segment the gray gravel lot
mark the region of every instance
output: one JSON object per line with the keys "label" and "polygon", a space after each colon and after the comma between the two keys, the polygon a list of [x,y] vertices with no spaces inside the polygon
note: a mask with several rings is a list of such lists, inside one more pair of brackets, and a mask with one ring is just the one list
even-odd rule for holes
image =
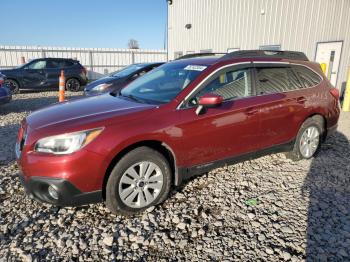
{"label": "gray gravel lot", "polygon": [[[205,175],[193,179],[180,188],[173,190],[169,199],[159,206],[151,208],[141,215],[128,218],[112,215],[103,204],[77,208],[61,208],[40,204],[26,197],[17,177],[18,168],[14,160],[14,143],[20,121],[33,110],[57,101],[57,92],[17,94],[11,104],[0,107],[0,261],[43,261],[47,260],[66,261],[134,260],[141,261],[204,261],[243,261],[267,260],[272,261],[298,261],[302,260],[315,261],[350,261],[350,255],[350,113],[342,114],[338,133],[326,142],[317,158],[298,162],[293,162],[285,158],[283,154],[276,154],[215,170]],[[76,96],[81,94],[67,94]]]}

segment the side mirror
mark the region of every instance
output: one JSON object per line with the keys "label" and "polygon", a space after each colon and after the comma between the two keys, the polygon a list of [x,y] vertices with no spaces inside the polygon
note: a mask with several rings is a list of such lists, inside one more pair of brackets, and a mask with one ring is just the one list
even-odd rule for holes
{"label": "side mirror", "polygon": [[223,102],[223,97],[219,95],[212,93],[207,93],[199,98],[199,102],[198,103],[199,105],[196,111],[197,116],[198,115],[202,113],[205,108],[214,107],[216,107],[222,104]]}
{"label": "side mirror", "polygon": [[223,97],[219,95],[211,93],[207,93],[199,98],[199,105],[206,107],[215,107],[221,105],[223,102]]}

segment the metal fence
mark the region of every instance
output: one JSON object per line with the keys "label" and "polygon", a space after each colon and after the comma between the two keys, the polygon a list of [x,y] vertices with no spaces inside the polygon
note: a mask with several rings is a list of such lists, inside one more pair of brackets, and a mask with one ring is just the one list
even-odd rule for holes
{"label": "metal fence", "polygon": [[38,58],[52,57],[57,58],[71,58],[79,60],[81,64],[85,66],[88,70],[90,79],[96,79],[102,76],[120,69],[131,64],[141,62],[162,62],[167,60],[167,54],[165,50],[128,49],[102,48],[77,48],[55,47],[27,46],[0,46],[0,68],[12,68],[21,64],[22,56],[27,61]]}

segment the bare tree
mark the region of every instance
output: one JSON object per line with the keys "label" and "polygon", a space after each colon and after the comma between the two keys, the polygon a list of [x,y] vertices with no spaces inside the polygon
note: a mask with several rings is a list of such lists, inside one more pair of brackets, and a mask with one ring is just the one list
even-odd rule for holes
{"label": "bare tree", "polygon": [[138,41],[134,39],[130,39],[128,43],[128,48],[131,49],[139,49],[139,45]]}

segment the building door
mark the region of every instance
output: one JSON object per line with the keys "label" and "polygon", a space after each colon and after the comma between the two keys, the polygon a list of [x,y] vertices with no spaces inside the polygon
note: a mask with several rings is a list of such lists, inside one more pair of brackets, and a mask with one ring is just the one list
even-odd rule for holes
{"label": "building door", "polygon": [[326,71],[325,74],[330,81],[333,86],[336,86],[337,82],[337,76],[338,76],[340,60],[343,41],[337,41],[335,42],[329,42],[317,43],[316,56],[315,61],[321,64],[325,63],[326,67]]}

